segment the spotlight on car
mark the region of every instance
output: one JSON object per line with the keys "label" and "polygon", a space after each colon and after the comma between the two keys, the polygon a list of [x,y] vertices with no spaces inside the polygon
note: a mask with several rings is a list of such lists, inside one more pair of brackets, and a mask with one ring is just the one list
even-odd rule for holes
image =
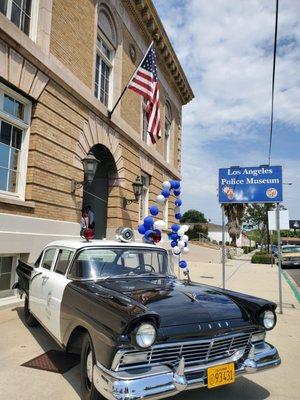
{"label": "spotlight on car", "polygon": [[134,233],[132,229],[128,227],[121,227],[116,230],[116,239],[121,241],[124,242],[131,242],[134,237]]}

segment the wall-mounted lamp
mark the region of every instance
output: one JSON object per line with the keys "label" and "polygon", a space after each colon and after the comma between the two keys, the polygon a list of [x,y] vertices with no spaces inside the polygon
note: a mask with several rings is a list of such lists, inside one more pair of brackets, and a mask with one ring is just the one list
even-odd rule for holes
{"label": "wall-mounted lamp", "polygon": [[137,176],[135,182],[132,183],[133,191],[135,198],[133,199],[126,199],[124,196],[122,200],[123,202],[123,208],[127,208],[125,207],[129,204],[132,204],[133,202],[137,203],[138,202],[141,195],[143,186],[144,186],[141,180],[141,176]]}
{"label": "wall-mounted lamp", "polygon": [[[94,155],[90,150],[86,157],[81,160],[83,165],[84,175],[84,176],[89,184],[93,181],[99,162],[99,161]],[[74,179],[73,179],[71,183],[71,193],[75,193],[75,191],[79,188],[83,186],[84,182],[85,181],[79,182]]]}

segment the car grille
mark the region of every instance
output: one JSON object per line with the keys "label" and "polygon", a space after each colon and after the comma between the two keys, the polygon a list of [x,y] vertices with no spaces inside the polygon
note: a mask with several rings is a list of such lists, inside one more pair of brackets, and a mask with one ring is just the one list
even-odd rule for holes
{"label": "car grille", "polygon": [[284,257],[283,260],[286,261],[296,262],[300,262],[300,257]]}
{"label": "car grille", "polygon": [[198,364],[209,362],[220,359],[229,357],[237,350],[245,350],[250,341],[251,333],[244,333],[218,338],[169,344],[154,345],[149,351],[143,352],[143,354],[147,353],[147,361],[141,362],[124,363],[126,355],[137,355],[142,352],[135,350],[124,351],[119,362],[119,369],[141,366],[141,365],[168,364],[175,364],[180,356],[184,357],[186,367],[192,366]]}

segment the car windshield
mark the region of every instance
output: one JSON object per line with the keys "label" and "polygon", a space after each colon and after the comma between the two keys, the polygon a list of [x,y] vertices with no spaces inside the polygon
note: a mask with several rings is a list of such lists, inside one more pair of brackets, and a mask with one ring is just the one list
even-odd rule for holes
{"label": "car windshield", "polygon": [[91,248],[82,250],[76,257],[69,274],[69,277],[83,279],[94,279],[92,280],[103,279],[146,276],[153,277],[169,276],[171,272],[168,266],[168,256],[166,251],[157,249],[135,248],[123,247],[125,248]]}
{"label": "car windshield", "polygon": [[282,253],[300,253],[300,246],[290,246],[286,247],[283,247],[282,249]]}

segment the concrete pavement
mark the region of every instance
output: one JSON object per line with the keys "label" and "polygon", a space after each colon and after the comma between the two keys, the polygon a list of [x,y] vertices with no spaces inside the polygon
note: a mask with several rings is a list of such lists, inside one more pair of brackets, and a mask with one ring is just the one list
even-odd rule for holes
{"label": "concrete pavement", "polygon": [[[0,399],[17,398],[21,400],[59,399],[64,400],[80,400],[79,370],[78,366],[63,375],[22,367],[21,364],[41,354],[50,349],[56,349],[57,345],[53,342],[41,327],[28,329],[23,323],[21,306],[0,310]],[[240,378],[234,384],[211,390],[203,389],[184,393],[171,399],[184,400],[258,400],[268,399],[277,400],[299,400],[300,382],[299,378],[300,364],[299,356],[300,344],[300,307],[289,285],[283,279],[284,307],[284,315],[278,315],[278,322],[276,328],[267,335],[268,340],[279,349],[282,359],[282,365],[269,371]],[[230,289],[245,292],[275,301],[278,301],[277,286],[277,268],[265,265],[254,265],[249,262],[249,256],[244,256],[238,260],[229,260],[226,267],[226,286]],[[221,286],[221,266],[218,262],[218,254],[207,253],[202,248],[191,251],[189,264],[193,280],[217,286]]]}

